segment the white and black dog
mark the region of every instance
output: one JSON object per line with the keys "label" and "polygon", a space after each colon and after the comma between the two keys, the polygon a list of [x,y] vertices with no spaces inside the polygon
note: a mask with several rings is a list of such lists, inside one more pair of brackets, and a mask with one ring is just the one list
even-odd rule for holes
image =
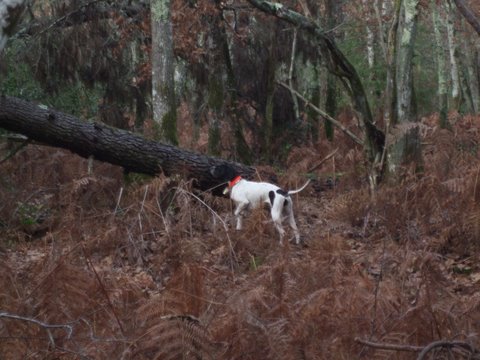
{"label": "white and black dog", "polygon": [[304,190],[311,180],[308,180],[301,188],[294,190],[286,191],[273,184],[265,182],[255,182],[246,180],[237,174],[233,168],[227,165],[221,165],[212,169],[212,175],[218,178],[222,178],[228,182],[228,186],[224,190],[225,195],[229,193],[236,206],[234,213],[236,220],[236,230],[242,230],[242,213],[249,208],[257,208],[265,204],[269,204],[271,211],[271,216],[275,226],[280,235],[280,242],[281,244],[285,233],[282,224],[283,220],[287,218],[295,236],[296,244],[300,244],[300,234],[294,218],[292,200],[290,196]]}

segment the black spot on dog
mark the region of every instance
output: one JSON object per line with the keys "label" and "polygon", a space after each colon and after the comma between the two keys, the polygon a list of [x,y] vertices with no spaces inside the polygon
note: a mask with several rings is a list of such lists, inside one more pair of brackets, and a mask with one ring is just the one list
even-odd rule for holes
{"label": "black spot on dog", "polygon": [[285,197],[288,197],[289,196],[287,191],[280,189],[276,190],[277,193]]}
{"label": "black spot on dog", "polygon": [[272,189],[272,191],[269,191],[269,197],[271,205],[272,206],[273,206],[275,198],[275,193]]}

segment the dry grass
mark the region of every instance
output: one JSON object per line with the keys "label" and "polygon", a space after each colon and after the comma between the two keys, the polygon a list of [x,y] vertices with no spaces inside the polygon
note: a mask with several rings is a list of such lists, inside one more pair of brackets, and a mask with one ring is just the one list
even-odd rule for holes
{"label": "dry grass", "polygon": [[[144,179],[127,184],[120,169],[95,162],[93,173],[87,174],[87,161],[59,150],[32,146],[0,167],[0,267],[0,358],[115,359],[415,359],[416,353],[380,349],[360,344],[355,338],[385,343],[424,346],[436,340],[460,340],[479,349],[480,305],[480,270],[479,264],[480,229],[478,141],[472,134],[480,128],[480,118],[466,118],[456,123],[453,132],[440,131],[426,121],[424,125],[425,171],[423,177],[409,175],[399,187],[383,186],[372,199],[359,175],[358,153],[339,140],[335,145],[323,144],[316,149],[295,149],[289,161],[293,173],[303,173],[339,147],[337,154],[314,170],[320,178],[339,178],[336,186],[314,186],[294,199],[298,223],[308,246],[280,245],[272,225],[263,211],[256,211],[247,219],[245,232],[234,232],[229,201],[194,192],[188,183],[166,178]],[[467,358],[465,350],[451,349],[453,355],[438,349],[432,358]],[[282,184],[293,187],[304,182],[302,177],[289,175],[279,179]]]}

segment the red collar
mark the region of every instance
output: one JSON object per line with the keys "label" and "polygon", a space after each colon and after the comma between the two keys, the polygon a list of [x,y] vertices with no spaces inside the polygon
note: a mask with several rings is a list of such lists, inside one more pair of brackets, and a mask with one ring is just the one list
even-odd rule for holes
{"label": "red collar", "polygon": [[229,188],[233,188],[240,180],[242,180],[241,176],[239,176],[235,177],[232,181],[229,182]]}

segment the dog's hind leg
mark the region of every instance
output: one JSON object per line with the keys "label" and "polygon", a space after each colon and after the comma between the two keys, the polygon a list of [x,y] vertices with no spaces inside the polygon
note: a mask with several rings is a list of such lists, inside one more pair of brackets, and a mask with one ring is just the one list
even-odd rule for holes
{"label": "dog's hind leg", "polygon": [[300,234],[294,218],[293,212],[291,212],[289,216],[289,224],[290,226],[293,230],[295,236],[295,240],[297,245],[300,244],[301,238],[300,239]]}
{"label": "dog's hind leg", "polygon": [[285,206],[285,211],[287,214],[289,224],[293,231],[295,236],[295,239],[297,246],[300,242],[300,234],[294,217],[292,201],[286,200],[287,202]]}

